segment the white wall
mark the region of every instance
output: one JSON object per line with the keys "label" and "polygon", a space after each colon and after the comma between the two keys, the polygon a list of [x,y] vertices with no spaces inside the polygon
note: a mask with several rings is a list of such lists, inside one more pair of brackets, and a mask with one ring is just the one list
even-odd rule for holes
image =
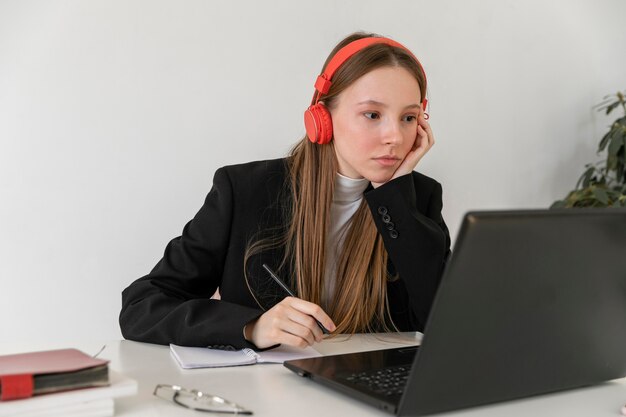
{"label": "white wall", "polygon": [[121,289],[153,268],[170,238],[177,236],[202,203],[216,168],[226,164],[282,156],[303,133],[302,114],[313,92],[312,84],[327,54],[344,35],[357,30],[375,31],[401,41],[421,59],[429,77],[431,122],[438,142],[418,169],[444,183],[445,216],[455,237],[462,214],[469,209],[545,207],[572,188],[585,163],[596,160],[595,147],[609,120],[590,109],[606,94],[626,88],[626,34],[623,23],[626,7],[624,0],[575,1],[453,0],[441,1],[301,1],[53,0],[0,2],[0,341],[73,338],[119,339],[118,318]]}

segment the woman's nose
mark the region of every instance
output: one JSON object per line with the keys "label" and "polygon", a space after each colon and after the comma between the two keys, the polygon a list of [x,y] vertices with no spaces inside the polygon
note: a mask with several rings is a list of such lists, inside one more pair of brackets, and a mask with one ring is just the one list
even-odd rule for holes
{"label": "woman's nose", "polygon": [[385,128],[385,133],[383,137],[385,144],[389,144],[398,145],[402,143],[403,137],[401,128],[400,123],[396,122],[389,122]]}

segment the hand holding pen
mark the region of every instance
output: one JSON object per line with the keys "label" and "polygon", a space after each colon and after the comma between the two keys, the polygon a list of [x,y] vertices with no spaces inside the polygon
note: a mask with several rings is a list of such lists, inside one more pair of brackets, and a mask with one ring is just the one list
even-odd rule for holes
{"label": "hand holding pen", "polygon": [[[262,264],[263,267],[269,274],[274,281],[281,286],[288,296],[295,297],[295,295],[277,275],[271,270],[267,264]],[[328,334],[330,333],[318,320],[314,318],[317,324],[324,334]]]}
{"label": "hand holding pen", "polygon": [[[303,348],[312,345],[316,342],[322,341],[325,328],[331,331],[335,331],[335,325],[321,307],[313,303],[294,297],[291,291],[281,280],[281,287],[285,290],[286,298],[267,311],[256,320],[248,324],[244,330],[246,338],[260,348],[266,348],[277,344],[281,344]],[[272,279],[280,281],[273,271],[264,265],[265,269],[271,272]]]}

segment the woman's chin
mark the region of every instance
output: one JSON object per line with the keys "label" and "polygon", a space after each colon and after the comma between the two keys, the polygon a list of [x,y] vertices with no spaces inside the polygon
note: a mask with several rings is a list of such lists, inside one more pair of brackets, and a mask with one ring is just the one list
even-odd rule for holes
{"label": "woman's chin", "polygon": [[367,179],[372,183],[377,184],[381,184],[385,183],[389,181],[393,175],[393,174],[382,175],[380,174],[375,174],[377,175],[363,176]]}

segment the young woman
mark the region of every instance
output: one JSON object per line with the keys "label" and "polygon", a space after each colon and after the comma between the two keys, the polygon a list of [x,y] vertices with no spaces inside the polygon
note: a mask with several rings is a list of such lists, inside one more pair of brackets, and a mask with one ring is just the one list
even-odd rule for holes
{"label": "young woman", "polygon": [[[415,56],[397,42],[372,34],[356,33],[342,40],[331,53],[317,82],[313,103],[305,113],[306,135],[286,158],[224,167],[216,171],[212,188],[198,213],[166,247],[164,257],[148,275],[139,279],[123,291],[120,323],[123,335],[128,339],[154,343],[234,349],[249,347],[261,349],[280,344],[305,347],[323,339],[319,323],[333,333],[423,330],[449,252],[450,238],[442,216],[442,189],[438,182],[413,170],[435,142],[425,115],[426,76]],[[261,265],[266,264],[293,289],[297,297],[289,297]],[[218,288],[221,299],[210,298]]]}

